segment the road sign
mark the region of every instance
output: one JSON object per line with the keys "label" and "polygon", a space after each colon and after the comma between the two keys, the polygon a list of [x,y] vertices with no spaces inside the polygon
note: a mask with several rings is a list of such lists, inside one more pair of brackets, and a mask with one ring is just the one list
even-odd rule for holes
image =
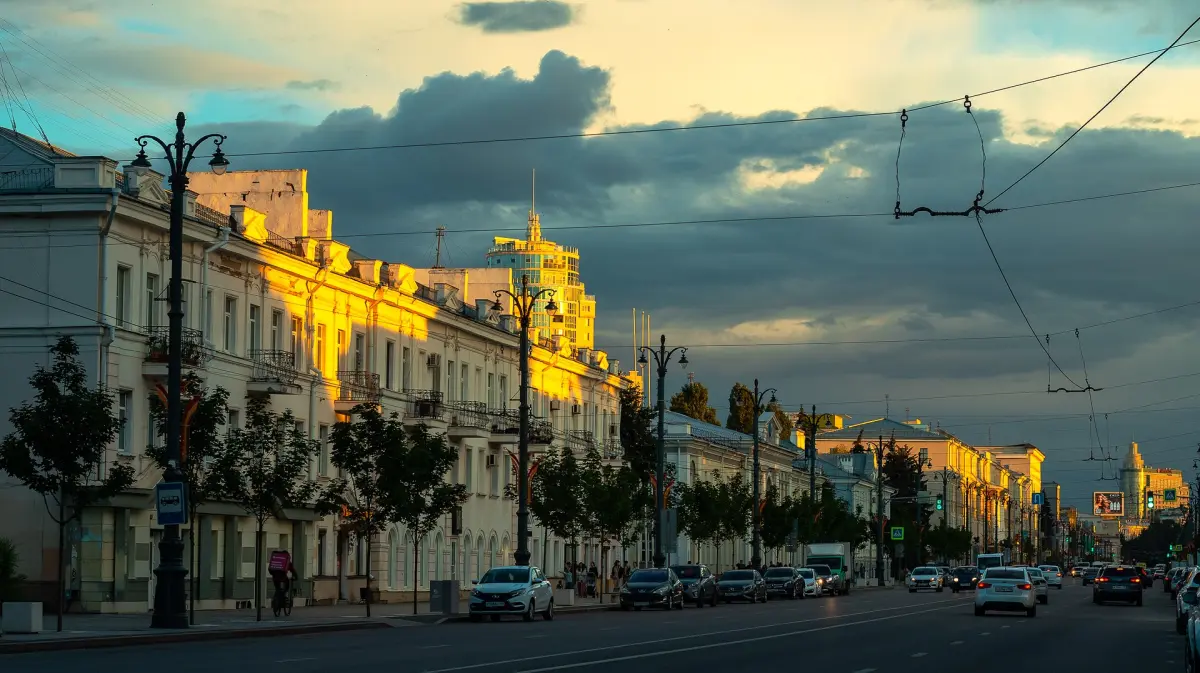
{"label": "road sign", "polygon": [[1031,504],[1037,506],[1043,505],[1044,501],[1043,493],[1036,492],[1032,494],[1032,500]]}
{"label": "road sign", "polygon": [[1182,551],[1183,549],[1183,545],[1181,544],[1174,544],[1170,545],[1170,550],[1173,551]]}
{"label": "road sign", "polygon": [[892,526],[891,529],[891,535],[890,539],[895,542],[896,541],[902,541],[905,539],[904,535],[905,531],[904,527],[900,526]]}
{"label": "road sign", "polygon": [[156,518],[159,525],[181,525],[187,522],[186,494],[185,486],[182,482],[159,482],[155,488]]}
{"label": "road sign", "polygon": [[672,508],[662,510],[663,552],[667,554],[673,554],[678,553],[678,514],[676,509]]}
{"label": "road sign", "polygon": [[1176,501],[1177,497],[1177,493],[1176,489],[1165,489],[1163,492],[1163,497],[1164,501],[1168,502],[1172,502]]}

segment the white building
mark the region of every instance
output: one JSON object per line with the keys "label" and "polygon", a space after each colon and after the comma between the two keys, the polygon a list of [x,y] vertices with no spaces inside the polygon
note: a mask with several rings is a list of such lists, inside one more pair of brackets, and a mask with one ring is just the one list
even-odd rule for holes
{"label": "white building", "polygon": [[[878,526],[879,478],[874,454],[870,453],[852,453],[848,454],[818,454],[818,468],[828,482],[833,484],[836,496],[848,504],[851,511]],[[854,551],[854,571],[861,577],[872,582],[876,580],[876,562],[877,548],[874,539],[869,539]],[[896,492],[892,487],[883,486],[883,505],[882,510],[885,520],[890,516],[892,500]],[[891,558],[886,552],[883,557],[884,567],[884,577],[890,577]]]}
{"label": "white building", "polygon": [[[483,299],[449,283],[420,284],[416,268],[362,256],[333,238],[332,212],[309,209],[305,170],[193,175],[184,224],[185,368],[230,391],[230,423],[236,425],[246,397],[266,397],[275,410],[291,409],[308,435],[321,440],[359,402],[371,401],[442,433],[459,449],[459,462],[448,478],[466,485],[471,495],[463,510],[461,535],[447,522],[427,539],[417,560],[402,528],[394,525],[370,553],[374,584],[396,601],[436,579],[469,580],[491,565],[512,562],[516,505],[502,495],[513,474],[507,452],[516,448],[515,412],[518,389],[518,333],[513,315],[492,315],[490,293]],[[69,156],[12,132],[0,132],[0,365],[9,377],[0,395],[5,410],[28,398],[27,377],[59,335],[74,336],[96,381],[111,388],[124,426],[100,470],[117,462],[132,465],[138,478],[133,490],[85,513],[64,555],[72,588],[87,611],[143,612],[151,605],[161,526],[156,523],[149,495],[161,475],[142,450],[151,440],[148,399],[165,374],[168,203],[162,175],[122,172],[110,158]],[[620,388],[630,383],[603,352],[559,350],[552,340],[536,339],[531,361],[535,436],[579,448],[595,443],[612,450],[618,437]],[[339,520],[292,510],[268,525],[265,546],[292,549],[306,601],[356,600],[364,579],[367,546],[342,532]],[[252,520],[230,502],[201,507],[198,608],[249,606],[254,574]],[[52,601],[58,537],[40,498],[22,488],[0,488],[5,515],[0,534],[16,542],[23,571]],[[537,527],[529,544],[535,561],[558,569],[566,557],[561,540],[545,538]],[[310,468],[310,477],[323,482],[333,473],[325,444]],[[493,269],[482,284],[496,290]]]}

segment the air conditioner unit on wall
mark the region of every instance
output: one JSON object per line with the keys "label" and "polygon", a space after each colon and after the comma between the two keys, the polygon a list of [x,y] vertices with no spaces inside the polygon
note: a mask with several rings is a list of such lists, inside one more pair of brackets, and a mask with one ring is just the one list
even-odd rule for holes
{"label": "air conditioner unit on wall", "polygon": [[561,411],[561,401],[557,400],[550,400],[550,411],[552,412]]}
{"label": "air conditioner unit on wall", "polygon": [[582,405],[575,403],[571,407],[571,413],[574,415],[580,415],[582,412]]}
{"label": "air conditioner unit on wall", "polygon": [[427,368],[435,368],[440,367],[441,363],[441,355],[436,353],[427,355]]}

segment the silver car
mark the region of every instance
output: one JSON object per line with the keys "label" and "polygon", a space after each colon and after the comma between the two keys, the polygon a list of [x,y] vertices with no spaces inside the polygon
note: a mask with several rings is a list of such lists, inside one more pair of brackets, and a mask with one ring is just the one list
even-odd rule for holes
{"label": "silver car", "polygon": [[983,577],[978,583],[975,598],[974,612],[976,616],[983,616],[987,610],[1000,611],[1024,611],[1028,617],[1036,617],[1037,593],[1034,587],[1034,580],[1029,574],[1029,568],[1007,567],[993,567],[986,570]]}
{"label": "silver car", "polygon": [[1037,601],[1042,604],[1048,604],[1049,589],[1049,583],[1045,575],[1040,568],[1029,567],[1027,570],[1031,578],[1034,588]]}
{"label": "silver car", "polygon": [[530,622],[539,611],[545,620],[552,620],[554,615],[553,590],[540,569],[532,566],[493,567],[479,580],[471,582],[474,586],[469,599],[469,616],[472,621],[480,621],[486,614],[494,621],[499,621],[502,615],[519,615]]}
{"label": "silver car", "polygon": [[796,571],[804,583],[804,588],[802,597],[820,597],[822,593],[821,581],[813,570],[809,568],[800,568]]}
{"label": "silver car", "polygon": [[937,568],[930,566],[922,566],[912,570],[907,579],[907,586],[910,593],[915,593],[919,590],[924,589],[930,589],[940,593],[944,590],[943,581],[943,576]]}

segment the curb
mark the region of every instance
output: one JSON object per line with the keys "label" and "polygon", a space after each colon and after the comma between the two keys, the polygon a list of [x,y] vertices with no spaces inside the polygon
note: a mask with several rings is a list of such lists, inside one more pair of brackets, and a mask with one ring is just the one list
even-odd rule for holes
{"label": "curb", "polygon": [[92,636],[75,638],[49,638],[45,640],[6,642],[0,637],[0,655],[66,650],[108,648],[188,642],[228,640],[279,637],[345,631],[372,630],[394,628],[388,624],[378,621],[361,621],[357,622],[337,622],[251,629],[239,629],[188,631],[143,635]]}
{"label": "curb", "polygon": [[[574,614],[591,612],[616,611],[620,609],[619,605],[614,604],[610,605],[599,605],[557,608],[554,615],[559,615],[566,616]],[[444,617],[433,623],[435,624],[458,623],[470,622],[470,615],[466,614],[461,614],[448,617]]]}

